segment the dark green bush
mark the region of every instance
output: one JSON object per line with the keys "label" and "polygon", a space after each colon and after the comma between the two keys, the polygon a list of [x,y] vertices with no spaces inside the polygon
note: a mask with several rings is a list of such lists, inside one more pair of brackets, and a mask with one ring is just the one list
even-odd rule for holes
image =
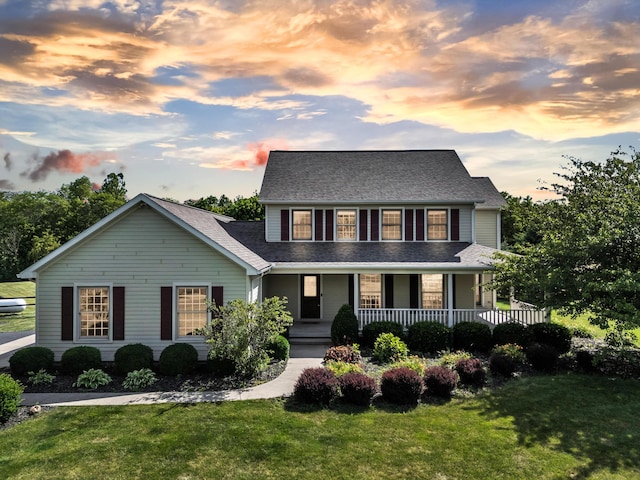
{"label": "dark green bush", "polygon": [[2,373],[0,376],[0,423],[4,423],[13,415],[17,412],[21,401],[21,396],[23,392],[23,389],[20,383],[13,379],[10,375]]}
{"label": "dark green bush", "polygon": [[188,374],[192,372],[197,367],[198,355],[197,351],[193,345],[185,343],[177,343],[167,346],[161,353],[158,364],[158,371],[161,375],[172,376]]}
{"label": "dark green bush", "polygon": [[362,362],[362,357],[359,351],[351,345],[340,345],[334,346],[328,348],[325,354],[323,360],[323,364],[330,361],[339,362],[343,362],[356,364]]}
{"label": "dark green bush", "polygon": [[458,376],[456,372],[446,367],[440,366],[427,367],[423,380],[428,394],[440,397],[450,397],[458,382]]}
{"label": "dark green bush", "polygon": [[139,343],[135,344],[129,344],[121,347],[115,352],[114,361],[116,372],[121,375],[125,375],[130,372],[143,369],[149,369],[152,367],[153,359],[153,351],[149,346]]}
{"label": "dark green bush", "polygon": [[569,329],[572,337],[586,339],[593,339],[594,337],[586,328],[582,327],[573,327]]}
{"label": "dark green bush", "polygon": [[459,376],[461,384],[480,387],[486,382],[486,372],[482,363],[479,358],[468,359],[464,358],[457,361],[455,365],[455,369]]}
{"label": "dark green bush", "polygon": [[275,360],[284,361],[289,358],[290,350],[290,344],[288,340],[283,335],[278,335],[274,340],[267,345],[267,351],[270,357]]}
{"label": "dark green bush", "polygon": [[355,372],[350,372],[338,378],[343,398],[346,402],[358,405],[366,406],[370,404],[372,399],[376,392],[377,388],[375,379],[366,375],[366,374]]}
{"label": "dark green bush", "polygon": [[540,371],[551,372],[556,369],[559,357],[558,351],[552,346],[544,344],[533,343],[526,348],[526,358],[533,368]]}
{"label": "dark green bush", "polygon": [[525,326],[516,322],[507,322],[496,325],[493,330],[493,342],[495,345],[512,344],[517,344],[524,347],[528,344],[527,335],[527,330]]}
{"label": "dark green bush", "polygon": [[76,376],[87,370],[94,369],[102,369],[101,351],[98,348],[90,346],[76,346],[67,350],[62,354],[61,361],[61,369],[63,373]]}
{"label": "dark green bush", "polygon": [[388,321],[380,321],[376,322],[373,322],[364,326],[362,333],[362,343],[367,347],[373,347],[374,343],[378,336],[384,333],[390,333],[402,339],[404,336],[404,327],[399,323]]}
{"label": "dark green bush", "polygon": [[33,346],[21,349],[16,352],[10,357],[9,362],[10,368],[12,373],[17,376],[26,376],[30,372],[37,372],[43,369],[49,372],[53,372],[54,356],[53,351],[48,348],[39,346]]}
{"label": "dark green bush", "polygon": [[418,373],[411,369],[404,367],[390,369],[382,374],[380,386],[383,398],[392,403],[406,405],[416,405],[424,388],[424,383],[422,378]]}
{"label": "dark green bush", "polygon": [[442,323],[430,321],[422,321],[411,325],[408,329],[406,338],[408,347],[413,351],[425,353],[435,353],[440,351],[449,350],[451,347],[451,329]]}
{"label": "dark green bush", "polygon": [[460,349],[470,351],[486,352],[493,346],[493,340],[491,330],[489,326],[485,324],[477,322],[462,322],[453,326],[452,331],[452,341],[454,349]]}
{"label": "dark green bush", "polygon": [[218,377],[226,377],[232,375],[236,372],[236,367],[235,363],[232,359],[224,358],[213,358],[211,357],[207,359],[207,368],[209,372]]}
{"label": "dark green bush", "polygon": [[571,333],[569,329],[563,325],[552,323],[539,323],[529,326],[527,330],[530,334],[530,339],[532,343],[539,343],[549,345],[555,348],[560,354],[569,352],[571,345]]}
{"label": "dark green bush", "polygon": [[299,400],[308,403],[327,405],[339,395],[339,384],[338,380],[330,370],[322,367],[316,368],[308,368],[303,371],[297,381],[294,387],[294,396]]}
{"label": "dark green bush", "polygon": [[358,321],[356,316],[353,311],[352,307],[347,304],[343,304],[334,318],[331,325],[331,336],[333,344],[336,345],[352,344],[353,342],[357,342],[358,336]]}

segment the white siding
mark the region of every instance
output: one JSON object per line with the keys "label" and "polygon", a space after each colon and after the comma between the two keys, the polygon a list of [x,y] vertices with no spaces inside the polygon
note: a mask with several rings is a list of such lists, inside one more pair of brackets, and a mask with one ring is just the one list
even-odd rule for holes
{"label": "white siding", "polygon": [[300,304],[299,300],[300,294],[298,285],[299,283],[299,275],[291,274],[293,275],[267,275],[263,280],[263,289],[265,297],[272,297],[276,296],[281,297],[287,297],[288,302],[287,307],[292,316],[295,320],[300,318]]}
{"label": "white siding", "polygon": [[498,234],[498,210],[476,210],[476,217],[475,221],[476,233],[476,243],[493,248],[498,248],[498,242],[497,238]]}
{"label": "white siding", "polygon": [[462,275],[458,274],[454,276],[455,286],[455,297],[454,308],[465,309],[471,309],[475,308],[475,283],[476,275],[470,274]]}
{"label": "white siding", "polygon": [[[245,270],[151,209],[141,208],[133,211],[128,215],[69,251],[52,265],[40,272],[37,283],[38,291],[37,344],[53,349],[57,360],[66,349],[81,343],[61,342],[61,287],[87,283],[108,283],[125,288],[125,341],[91,344],[101,349],[103,360],[112,360],[115,352],[122,345],[140,342],[152,347],[155,360],[164,348],[174,342],[160,340],[160,289],[164,286],[172,286],[174,282],[210,283],[214,286],[224,286],[224,303],[237,298],[247,299],[247,278]],[[207,347],[201,338],[195,338],[190,342],[198,349],[201,360],[206,358]]]}
{"label": "white siding", "polygon": [[348,283],[349,279],[349,275],[323,275],[322,283],[323,287],[322,306],[322,316],[324,321],[333,321],[339,309],[345,304],[349,304],[348,292],[349,294],[349,287]]}
{"label": "white siding", "polygon": [[460,242],[472,242],[472,221],[471,223],[472,208],[467,206],[461,206],[459,209],[460,213],[459,220],[459,224]]}
{"label": "white siding", "polygon": [[411,308],[410,299],[410,275],[393,275],[393,284],[394,288],[393,297],[394,303],[393,308]]}

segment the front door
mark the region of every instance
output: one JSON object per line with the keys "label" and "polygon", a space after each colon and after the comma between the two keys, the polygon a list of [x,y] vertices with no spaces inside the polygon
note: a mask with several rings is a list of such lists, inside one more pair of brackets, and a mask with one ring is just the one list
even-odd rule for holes
{"label": "front door", "polygon": [[320,275],[301,275],[302,288],[301,309],[301,318],[317,319],[320,318]]}

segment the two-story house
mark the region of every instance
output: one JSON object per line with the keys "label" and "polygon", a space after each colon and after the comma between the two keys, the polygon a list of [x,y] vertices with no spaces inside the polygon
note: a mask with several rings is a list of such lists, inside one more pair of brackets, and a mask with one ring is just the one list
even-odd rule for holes
{"label": "two-story house", "polygon": [[121,345],[139,342],[151,346],[156,356],[171,342],[194,343],[204,360],[207,350],[202,338],[193,333],[208,321],[207,298],[222,304],[239,297],[251,302],[273,296],[286,296],[294,321],[292,336],[329,336],[329,325],[342,304],[351,303],[362,327],[369,322],[384,319],[408,324],[421,320],[433,320],[449,324],[482,319],[482,314],[495,308],[495,292],[481,288],[491,270],[491,255],[500,248],[500,209],[505,201],[488,178],[471,177],[454,150],[430,150],[422,151],[273,151],[269,157],[259,197],[267,212],[265,222],[237,222],[231,218],[142,194],[18,275],[36,280],[36,343],[53,349],[57,359],[69,347],[83,343],[101,348],[104,360],[110,360]]}

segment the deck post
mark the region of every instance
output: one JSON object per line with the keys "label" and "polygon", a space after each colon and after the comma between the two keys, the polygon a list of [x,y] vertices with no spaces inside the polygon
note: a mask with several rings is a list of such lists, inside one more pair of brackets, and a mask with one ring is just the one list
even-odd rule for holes
{"label": "deck post", "polygon": [[453,319],[454,297],[453,299],[454,294],[453,281],[453,274],[447,274],[447,298],[448,320],[448,326],[452,328],[454,319]]}

